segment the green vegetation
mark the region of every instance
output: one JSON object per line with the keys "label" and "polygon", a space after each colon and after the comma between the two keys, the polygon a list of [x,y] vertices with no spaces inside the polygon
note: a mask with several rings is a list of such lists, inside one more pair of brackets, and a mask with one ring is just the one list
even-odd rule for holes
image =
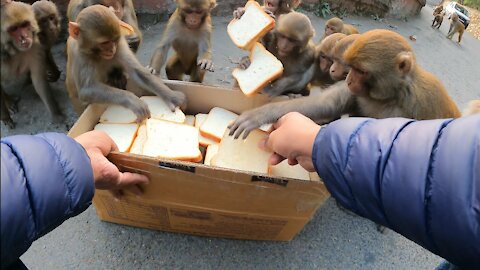
{"label": "green vegetation", "polygon": [[464,2],[464,6],[465,4],[466,6],[478,9],[480,9],[480,0],[465,0]]}

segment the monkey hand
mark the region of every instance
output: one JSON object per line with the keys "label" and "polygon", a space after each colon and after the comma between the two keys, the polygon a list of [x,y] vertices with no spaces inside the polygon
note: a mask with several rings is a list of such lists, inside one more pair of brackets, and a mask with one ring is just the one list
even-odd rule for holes
{"label": "monkey hand", "polygon": [[249,57],[247,56],[246,56],[242,58],[239,63],[238,68],[245,69],[246,69],[250,66],[251,62]]}
{"label": "monkey hand", "polygon": [[240,19],[243,15],[245,12],[245,8],[241,7],[237,8],[236,10],[234,10],[233,14],[233,18],[236,19]]}
{"label": "monkey hand", "polygon": [[274,83],[266,86],[262,89],[262,93],[266,94],[269,98],[273,98],[279,96],[283,93],[283,88],[279,87]]}
{"label": "monkey hand", "polygon": [[11,118],[9,117],[11,116],[2,116],[2,117],[1,121],[7,126],[11,129],[14,129],[15,128],[15,124]]}
{"label": "monkey hand", "polygon": [[238,139],[243,132],[243,139],[246,139],[251,131],[258,128],[264,124],[268,124],[264,116],[265,114],[261,113],[257,108],[253,110],[247,111],[243,113],[231,124],[229,126],[230,131],[229,134],[231,136],[233,135],[235,139]]}
{"label": "monkey hand", "polygon": [[209,59],[200,59],[197,64],[201,69],[206,70],[212,72],[214,72],[214,67],[213,62]]}
{"label": "monkey hand", "polygon": [[135,98],[129,99],[128,104],[126,107],[130,109],[134,112],[137,117],[136,122],[140,123],[144,120],[150,117],[150,112],[147,105],[141,100],[137,97],[132,94]]}
{"label": "monkey hand", "polygon": [[187,109],[186,108],[186,97],[184,93],[177,91],[172,91],[172,93],[169,99],[169,107],[173,112],[178,107],[183,110]]}
{"label": "monkey hand", "polygon": [[128,35],[130,36],[126,36],[126,39],[130,49],[135,52],[137,51],[140,44],[140,39],[138,35]]}
{"label": "monkey hand", "polygon": [[268,15],[274,19],[276,19],[275,15],[274,14],[274,13],[269,10],[265,8],[264,9],[265,13],[267,13],[267,15]]}
{"label": "monkey hand", "polygon": [[161,73],[158,71],[154,68],[149,65],[147,65],[146,68],[151,74],[155,75],[159,75]]}

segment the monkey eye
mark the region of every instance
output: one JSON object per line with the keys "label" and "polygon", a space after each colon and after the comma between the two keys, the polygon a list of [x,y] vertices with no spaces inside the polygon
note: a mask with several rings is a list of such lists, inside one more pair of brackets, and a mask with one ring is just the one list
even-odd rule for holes
{"label": "monkey eye", "polygon": [[55,16],[53,15],[52,14],[49,18],[49,20],[53,20],[51,21],[55,20]]}
{"label": "monkey eye", "polygon": [[30,22],[26,21],[22,23],[22,25],[21,23],[19,27],[22,28],[24,28],[30,26]]}
{"label": "monkey eye", "polygon": [[17,25],[13,26],[12,26],[7,29],[7,32],[14,32],[18,30],[19,26]]}

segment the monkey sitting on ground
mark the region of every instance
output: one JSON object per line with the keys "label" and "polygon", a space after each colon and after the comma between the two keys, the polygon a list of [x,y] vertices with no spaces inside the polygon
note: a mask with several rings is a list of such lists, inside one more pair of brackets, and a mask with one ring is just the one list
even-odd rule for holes
{"label": "monkey sitting on ground", "polygon": [[39,39],[41,44],[45,49],[46,59],[47,77],[48,81],[53,82],[58,80],[61,74],[56,63],[52,56],[51,49],[58,39],[61,29],[61,18],[58,11],[57,6],[53,2],[46,0],[42,0],[40,1],[35,1],[32,5],[37,22],[40,30],[38,34]]}
{"label": "monkey sitting on ground", "polygon": [[361,34],[353,34],[345,37],[338,41],[332,49],[330,54],[333,60],[329,73],[331,78],[335,81],[340,81],[345,80],[351,68],[345,63],[343,56],[345,52]]}
{"label": "monkey sitting on ground", "polygon": [[[312,77],[307,71],[314,68],[315,50],[312,39],[314,34],[314,30],[308,17],[302,13],[292,12],[287,14],[280,16],[275,29],[271,31],[273,37],[265,43],[265,47],[282,62],[284,69],[282,76],[263,89],[262,92],[272,97],[278,96],[283,94],[300,95],[309,95],[308,84]],[[250,64],[249,58],[245,56],[238,67],[246,69]]]}
{"label": "monkey sitting on ground", "polygon": [[[300,5],[301,1],[302,0],[264,0],[263,2],[263,6],[262,6],[265,12],[274,18],[274,19],[279,17],[280,15],[287,14],[293,11]],[[238,19],[242,17],[245,12],[245,8],[243,7],[238,7],[233,13],[233,15],[234,19]]]}
{"label": "monkey sitting on ground", "polygon": [[142,34],[138,26],[138,22],[134,7],[132,0],[70,0],[67,10],[67,17],[70,21],[74,22],[80,11],[89,6],[97,4],[112,8],[115,14],[119,19],[128,24],[133,28],[134,33],[125,37],[129,46],[136,53],[142,41]]}
{"label": "monkey sitting on ground", "polygon": [[415,56],[410,45],[403,37],[396,33],[388,30],[373,30],[360,35],[347,50],[343,56],[345,63],[350,66],[350,70],[345,81],[338,82],[325,91],[317,95],[280,102],[270,103],[249,111],[242,113],[230,127],[230,134],[238,138],[243,132],[243,138],[247,137],[250,131],[267,123],[273,123],[288,112],[299,112],[316,121],[324,119],[335,119],[344,114],[355,116],[378,118],[401,117],[421,120],[428,119],[460,117],[460,112],[442,84],[434,75],[422,69],[416,62]]}
{"label": "monkey sitting on ground", "polygon": [[322,40],[326,37],[334,33],[343,33],[347,35],[355,34],[359,33],[357,29],[352,25],[348,24],[346,24],[339,18],[335,17],[328,20],[325,25],[325,31],[323,36],[321,40]]}
{"label": "monkey sitting on ground", "polygon": [[[31,5],[25,3],[12,1],[2,2],[1,15],[1,66],[1,87],[2,97],[5,95],[4,88],[6,83],[13,80],[17,80],[23,76],[29,75],[34,88],[49,111],[54,121],[58,122],[61,118],[61,114],[52,95],[50,87],[47,81],[47,68],[45,64],[47,61],[44,49],[38,40],[37,34],[39,30]],[[5,102],[2,98],[2,121],[12,127],[13,125]]]}
{"label": "monkey sitting on ground", "polygon": [[462,116],[469,116],[475,114],[479,114],[480,112],[480,99],[476,99],[478,100],[471,100],[468,104],[467,106],[462,113]]}
{"label": "monkey sitting on ground", "polygon": [[465,30],[465,26],[464,25],[459,19],[458,15],[455,13],[454,12],[451,16],[451,23],[449,31],[447,35],[448,40],[449,39],[452,39],[453,35],[458,32],[458,43],[462,42],[461,41],[461,39]]}
{"label": "monkey sitting on ground", "polygon": [[445,13],[443,10],[443,6],[441,5],[437,7],[436,7],[434,11],[433,12],[434,19],[432,23],[432,27],[437,27],[437,29],[439,29],[443,21],[443,16],[444,18]]}
{"label": "monkey sitting on ground", "polygon": [[156,49],[147,68],[154,74],[159,75],[162,68],[165,64],[170,47],[173,47],[174,53],[168,61],[166,65],[166,72],[168,79],[175,80],[182,80],[184,74],[189,75],[192,82],[203,82],[205,71],[213,72],[214,68],[212,60],[211,45],[211,38],[212,26],[210,13],[216,5],[216,0],[176,0],[177,8],[170,18],[163,34],[162,40]]}
{"label": "monkey sitting on ground", "polygon": [[[149,73],[147,69],[140,64],[133,53],[129,48],[125,37],[121,35],[120,21],[110,8],[100,5],[93,5],[84,9],[78,14],[76,22],[69,22],[69,28],[70,36],[67,42],[68,51],[66,86],[75,109],[79,115],[85,107],[81,102],[92,103],[117,104],[130,109],[136,114],[138,123],[151,116],[146,104],[130,91],[138,90],[151,92],[163,98],[172,110],[185,104],[186,99],[183,93],[170,90],[160,78]],[[110,72],[114,69],[118,69],[125,73],[129,84],[128,91],[117,88],[107,84]]]}

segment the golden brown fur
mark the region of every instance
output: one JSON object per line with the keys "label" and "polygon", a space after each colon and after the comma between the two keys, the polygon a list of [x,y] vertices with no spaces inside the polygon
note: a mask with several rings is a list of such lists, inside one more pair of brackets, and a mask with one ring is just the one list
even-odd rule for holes
{"label": "golden brown fur", "polygon": [[465,27],[463,23],[459,20],[458,15],[455,13],[454,12],[451,16],[451,23],[449,31],[447,35],[448,40],[449,39],[453,39],[452,38],[455,33],[458,33],[458,43],[460,43],[464,32],[465,31]]}

